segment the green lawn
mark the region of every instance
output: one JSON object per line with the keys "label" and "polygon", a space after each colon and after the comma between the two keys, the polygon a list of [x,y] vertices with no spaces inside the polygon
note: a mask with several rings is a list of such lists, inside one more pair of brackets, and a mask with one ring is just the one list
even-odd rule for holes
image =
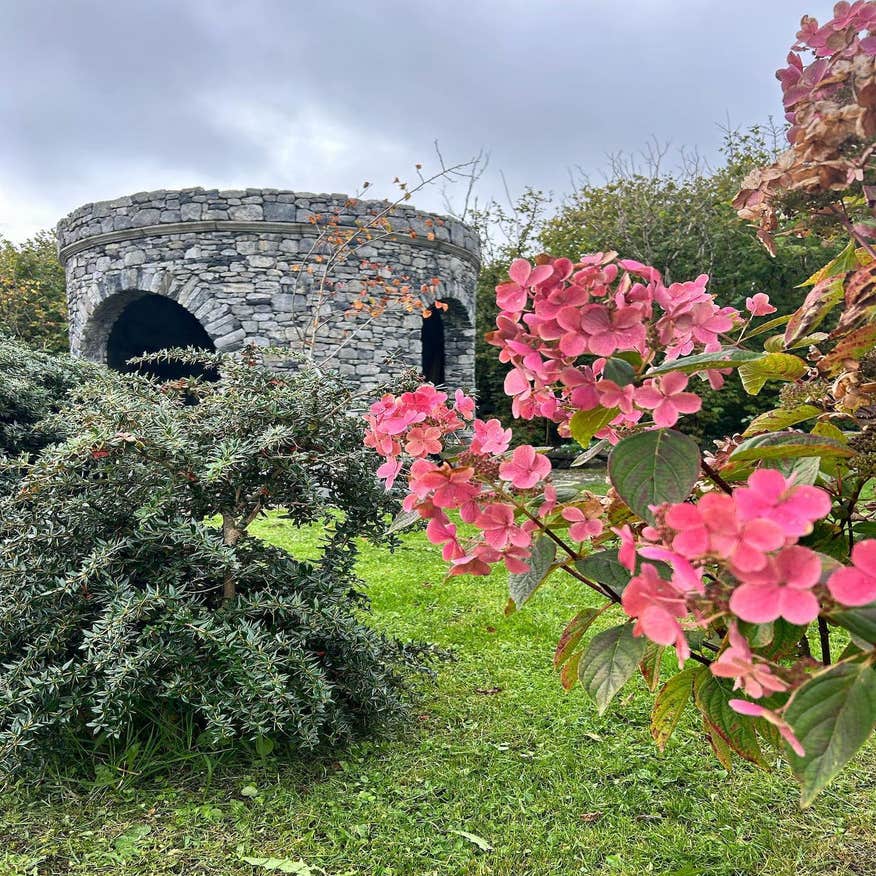
{"label": "green lawn", "polygon": [[[544,590],[522,611],[506,619],[503,576],[442,582],[443,564],[420,534],[412,534],[396,554],[366,547],[359,567],[374,603],[374,623],[404,638],[427,639],[454,651],[457,661],[440,666],[437,684],[425,688],[411,724],[387,740],[362,744],[301,765],[270,761],[263,766],[224,767],[208,783],[204,774],[189,770],[120,790],[78,791],[68,787],[19,788],[0,801],[0,874],[269,874],[277,872],[245,863],[243,857],[300,859],[332,876],[387,876],[439,874],[710,874],[875,874],[876,866],[876,746],[871,745],[809,811],[798,811],[794,784],[781,763],[771,775],[741,765],[730,776],[713,761],[692,720],[679,727],[664,757],[657,757],[646,728],[650,700],[639,680],[601,719],[580,691],[564,694],[549,663],[556,637],[585,595],[560,580]],[[300,554],[315,549],[316,532],[298,533],[272,518],[256,526],[257,533]]]}

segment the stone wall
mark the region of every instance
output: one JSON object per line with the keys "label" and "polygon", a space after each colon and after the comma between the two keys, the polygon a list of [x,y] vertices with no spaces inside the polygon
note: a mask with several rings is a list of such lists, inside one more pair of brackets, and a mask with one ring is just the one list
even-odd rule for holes
{"label": "stone wall", "polygon": [[[248,344],[296,349],[314,317],[315,281],[322,269],[312,251],[320,223],[332,215],[342,228],[363,227],[384,202],[352,201],[345,196],[258,189],[221,191],[199,189],[156,191],[83,206],[60,221],[57,231],[60,257],[66,268],[72,353],[105,362],[113,328],[132,302],[150,294],[170,298],[196,318],[218,350],[232,351]],[[421,366],[421,314],[392,309],[373,321],[347,314],[360,283],[370,275],[391,276],[416,288],[436,277],[441,281],[434,296],[450,305],[443,320],[446,385],[470,388],[474,385],[475,290],[480,250],[474,231],[458,221],[400,206],[390,216],[391,230],[366,239],[328,272],[341,290],[327,300],[317,318],[326,325],[316,338],[315,358],[336,367],[368,392],[407,366]],[[314,274],[295,269],[303,264],[314,266]]]}

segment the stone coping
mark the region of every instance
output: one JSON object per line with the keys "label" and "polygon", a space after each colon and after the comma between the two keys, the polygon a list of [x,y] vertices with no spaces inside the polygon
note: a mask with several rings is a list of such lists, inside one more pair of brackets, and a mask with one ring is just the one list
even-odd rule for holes
{"label": "stone coping", "polygon": [[[84,250],[103,245],[148,237],[187,234],[197,234],[215,232],[269,234],[280,234],[295,238],[318,235],[320,228],[312,224],[303,222],[276,222],[260,220],[250,221],[224,220],[209,220],[205,221],[192,221],[170,222],[94,234],[80,238],[60,248],[59,255],[62,266],[72,256]],[[465,260],[472,264],[476,269],[480,267],[480,259],[477,253],[448,241],[417,236],[396,232],[378,232],[380,239],[395,241],[413,247],[437,250]],[[356,230],[359,226],[338,224],[337,229]],[[362,245],[373,245],[374,241],[365,239]]]}

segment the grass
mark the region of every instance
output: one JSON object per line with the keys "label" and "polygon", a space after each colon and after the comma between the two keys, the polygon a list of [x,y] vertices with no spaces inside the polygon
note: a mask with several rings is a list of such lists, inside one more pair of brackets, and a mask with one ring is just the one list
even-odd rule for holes
{"label": "grass", "polygon": [[[809,811],[798,810],[796,788],[783,764],[769,774],[741,765],[728,775],[712,758],[692,719],[681,723],[664,757],[658,757],[646,730],[650,699],[639,681],[601,719],[579,690],[564,695],[550,664],[554,643],[565,622],[588,596],[560,580],[545,588],[523,611],[505,618],[504,578],[443,580],[443,564],[420,534],[412,534],[395,555],[366,546],[359,565],[374,604],[374,624],[403,638],[427,639],[455,651],[456,661],[440,667],[437,683],[425,688],[412,722],[384,740],[361,743],[307,763],[268,760],[221,768],[209,783],[204,772],[188,770],[116,790],[18,787],[0,801],[0,874],[268,874],[279,871],[245,863],[244,857],[302,860],[332,876],[398,876],[604,874],[770,874],[871,874],[876,873],[876,746],[871,744]],[[302,556],[316,550],[317,531],[296,532],[276,517],[257,524],[256,533]]]}

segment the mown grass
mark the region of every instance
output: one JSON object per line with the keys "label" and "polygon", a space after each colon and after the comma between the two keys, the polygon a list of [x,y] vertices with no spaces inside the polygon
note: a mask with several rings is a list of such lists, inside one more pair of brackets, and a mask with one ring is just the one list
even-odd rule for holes
{"label": "mown grass", "polygon": [[[80,790],[70,785],[16,789],[0,801],[0,874],[268,874],[272,871],[245,863],[243,857],[301,859],[333,876],[484,874],[515,876],[562,874],[841,874],[876,874],[876,746],[871,745],[809,811],[798,810],[796,789],[783,764],[769,774],[741,765],[730,775],[714,762],[692,719],[681,723],[664,757],[657,756],[646,730],[650,699],[639,680],[602,719],[580,691],[564,695],[550,666],[553,645],[565,622],[589,597],[562,580],[547,586],[522,612],[504,617],[504,578],[443,580],[443,564],[420,534],[411,534],[396,554],[366,546],[359,567],[373,601],[375,624],[399,637],[431,641],[454,652],[456,661],[439,666],[437,683],[425,686],[411,723],[384,740],[367,742],[301,764],[275,759],[221,768],[210,782],[196,768],[114,790]],[[258,534],[300,555],[316,550],[318,531],[297,532],[275,517],[257,525]],[[490,848],[483,850],[459,830],[481,838]]]}

